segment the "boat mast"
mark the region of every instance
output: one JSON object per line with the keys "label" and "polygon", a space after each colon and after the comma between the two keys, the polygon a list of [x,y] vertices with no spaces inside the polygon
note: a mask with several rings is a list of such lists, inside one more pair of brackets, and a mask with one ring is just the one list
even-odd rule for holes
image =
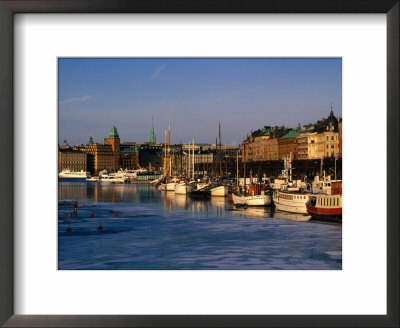
{"label": "boat mast", "polygon": [[171,129],[171,126],[170,121],[169,119],[169,124],[168,141],[168,156],[169,168],[170,176],[172,176],[172,170],[170,148]]}
{"label": "boat mast", "polygon": [[320,170],[320,176],[322,176],[322,172],[323,164],[324,154],[321,155]]}
{"label": "boat mast", "polygon": [[192,156],[193,154],[192,163],[192,178],[194,181],[194,171],[195,163],[194,148],[194,139],[192,139],[193,149],[193,151]]}
{"label": "boat mast", "polygon": [[335,180],[337,180],[336,169],[336,163],[338,155],[338,151],[336,149],[335,154],[335,171],[334,172],[335,176]]}
{"label": "boat mast", "polygon": [[239,177],[239,151],[237,148],[236,152],[236,156],[237,154],[236,159],[237,159],[236,162],[236,186],[238,189],[239,183],[239,179],[238,181]]}
{"label": "boat mast", "polygon": [[190,180],[191,174],[191,144],[189,140],[188,147],[188,152],[187,169],[187,176]]}
{"label": "boat mast", "polygon": [[219,122],[219,173],[221,181],[222,181],[222,156],[221,139],[221,125]]}
{"label": "boat mast", "polygon": [[246,158],[243,159],[244,167],[244,174],[243,172],[244,176],[244,195],[246,195]]}
{"label": "boat mast", "polygon": [[164,157],[163,174],[165,178],[166,175],[166,171],[167,159],[166,155],[167,157],[167,142],[166,131],[165,129],[164,142]]}

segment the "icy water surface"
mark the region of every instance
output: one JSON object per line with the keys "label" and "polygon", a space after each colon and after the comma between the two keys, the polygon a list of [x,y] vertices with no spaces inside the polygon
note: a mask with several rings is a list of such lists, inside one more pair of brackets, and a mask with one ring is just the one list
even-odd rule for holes
{"label": "icy water surface", "polygon": [[[73,207],[60,207],[58,214],[58,261],[59,269],[110,270],[228,270],[279,270],[283,269],[298,270],[340,270],[342,266],[342,232],[340,224],[306,221],[310,217],[280,212],[275,212],[268,208],[235,209],[225,198],[213,198],[209,200],[193,200],[186,196],[157,191],[152,185],[129,184],[121,185],[109,185],[93,182],[65,182],[60,180],[58,189],[60,202],[78,199],[79,206],[77,214],[73,214]],[[101,223],[103,230],[97,230]]]}

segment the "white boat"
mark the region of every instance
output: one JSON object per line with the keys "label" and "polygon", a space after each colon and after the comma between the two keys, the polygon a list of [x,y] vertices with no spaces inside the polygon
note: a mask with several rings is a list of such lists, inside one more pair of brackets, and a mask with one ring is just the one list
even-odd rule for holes
{"label": "white boat", "polygon": [[196,186],[197,190],[198,190],[202,189],[210,185],[208,184],[210,183],[203,183],[199,182],[198,184],[197,182],[197,188]]}
{"label": "white boat", "polygon": [[269,206],[271,203],[271,196],[266,194],[262,195],[253,195],[245,196],[233,193],[232,194],[232,200],[235,205],[250,206]]}
{"label": "white boat", "polygon": [[194,190],[195,190],[195,188],[193,184],[188,184],[190,183],[181,182],[183,183],[176,184],[175,189],[175,194],[187,194]]}
{"label": "white boat", "polygon": [[76,178],[83,179],[90,178],[91,176],[90,172],[87,172],[83,170],[77,172],[71,171],[68,169],[63,169],[58,175],[59,178]]}
{"label": "white boat", "polygon": [[115,173],[115,176],[118,178],[123,178],[126,180],[124,181],[129,181],[137,179],[137,172],[132,170],[126,170],[120,169],[119,171]]}
{"label": "white boat", "polygon": [[111,174],[106,177],[102,176],[99,181],[103,183],[120,184],[124,184],[126,180],[126,179],[122,177],[118,177],[114,175]]}
{"label": "white boat", "polygon": [[222,186],[217,186],[213,188],[211,188],[211,196],[216,196],[225,197],[227,194],[227,188],[225,186],[221,185]]}
{"label": "white boat", "polygon": [[326,194],[328,195],[341,193],[342,184],[342,180],[331,180],[331,176],[325,176],[325,171],[323,177],[315,176],[312,185],[312,193],[317,194]]}
{"label": "white boat", "polygon": [[162,183],[161,183],[157,186],[157,190],[164,191],[166,191],[166,184]]}
{"label": "white boat", "polygon": [[162,176],[158,178],[151,181],[151,184],[157,184],[161,182],[163,178]]}
{"label": "white boat", "polygon": [[166,191],[175,191],[175,186],[178,184],[175,182],[170,182],[166,184]]}
{"label": "white boat", "polygon": [[274,192],[273,199],[276,209],[280,211],[284,211],[294,213],[303,214],[307,214],[306,204],[309,199],[310,194],[306,192],[296,191],[279,190]]}
{"label": "white boat", "polygon": [[99,176],[93,176],[95,177],[86,178],[86,181],[97,182],[100,180]]}

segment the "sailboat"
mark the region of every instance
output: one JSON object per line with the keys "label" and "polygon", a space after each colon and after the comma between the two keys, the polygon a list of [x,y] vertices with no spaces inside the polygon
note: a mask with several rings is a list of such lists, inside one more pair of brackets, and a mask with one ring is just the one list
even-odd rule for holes
{"label": "sailboat", "polygon": [[246,162],[243,158],[244,168],[244,194],[239,193],[237,190],[232,193],[232,200],[235,206],[271,206],[271,195],[269,191],[266,191],[258,185],[254,186],[252,184],[249,188],[249,194],[247,194],[246,181]]}
{"label": "sailboat", "polygon": [[[219,122],[219,149],[218,153],[219,167],[219,178],[220,178],[219,182],[212,185],[211,186],[211,191],[210,189],[211,196],[214,196],[223,197],[227,196],[227,189],[222,183],[222,159],[221,140],[221,125]],[[216,143],[216,148],[217,146],[217,141]]]}

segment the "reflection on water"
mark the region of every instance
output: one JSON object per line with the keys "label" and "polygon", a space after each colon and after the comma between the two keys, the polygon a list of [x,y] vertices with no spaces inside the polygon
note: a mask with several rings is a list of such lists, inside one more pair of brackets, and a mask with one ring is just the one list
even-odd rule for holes
{"label": "reflection on water", "polygon": [[[58,187],[59,201],[77,199],[79,203],[85,203],[85,207],[79,207],[78,213],[69,218],[72,208],[60,208],[58,217],[59,227],[59,269],[168,269],[172,270],[189,269],[341,269],[342,261],[342,240],[341,225],[329,225],[309,220],[309,216],[274,211],[267,207],[236,208],[223,197],[213,197],[208,200],[192,199],[185,195],[176,195],[172,192],[163,192],[156,190],[153,185],[136,184],[115,185],[92,182],[60,182]],[[102,232],[96,231],[100,219],[104,228]],[[71,232],[65,231],[68,226],[72,228]]]}

